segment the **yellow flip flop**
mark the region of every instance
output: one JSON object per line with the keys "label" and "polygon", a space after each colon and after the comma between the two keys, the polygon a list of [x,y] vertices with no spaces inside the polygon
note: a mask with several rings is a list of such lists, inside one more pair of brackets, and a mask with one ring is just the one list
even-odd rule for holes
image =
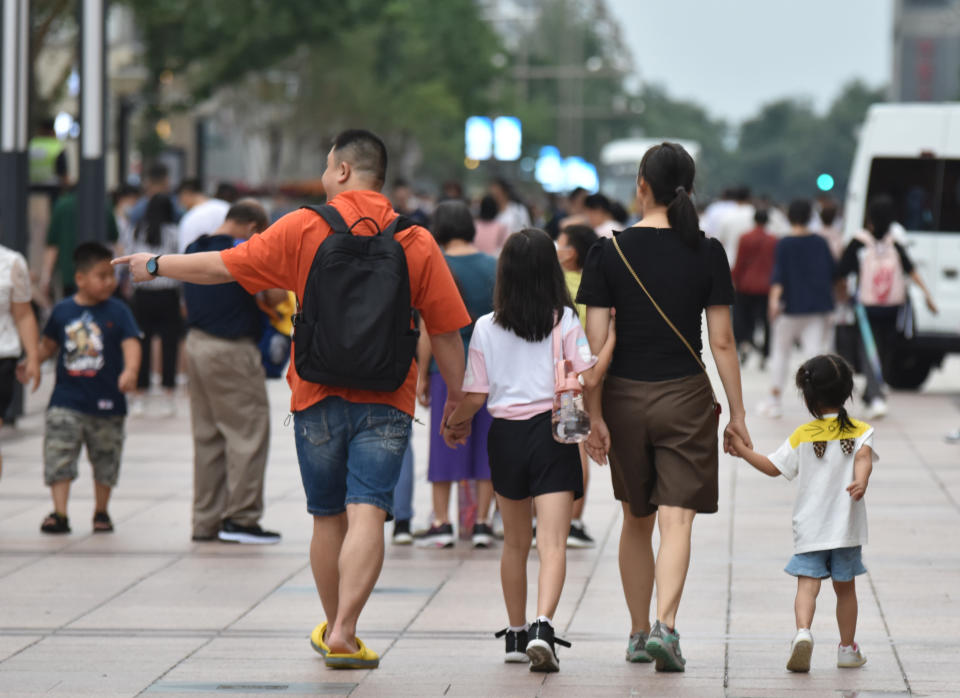
{"label": "yellow flip flop", "polygon": [[364,643],[358,638],[355,639],[359,648],[357,652],[349,654],[328,652],[324,658],[327,667],[337,669],[374,669],[378,667],[379,663],[379,655],[375,652],[366,647]]}
{"label": "yellow flip flop", "polygon": [[330,650],[324,641],[324,637],[327,629],[327,621],[323,621],[313,629],[310,638],[311,645],[316,652],[325,657],[329,654]]}

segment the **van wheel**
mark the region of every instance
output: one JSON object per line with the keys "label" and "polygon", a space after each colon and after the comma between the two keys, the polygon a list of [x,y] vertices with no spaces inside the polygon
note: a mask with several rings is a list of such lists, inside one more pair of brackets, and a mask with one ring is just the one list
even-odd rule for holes
{"label": "van wheel", "polygon": [[885,378],[888,385],[894,389],[907,390],[918,390],[927,379],[934,363],[933,357],[919,352],[901,351],[896,353],[889,365]]}

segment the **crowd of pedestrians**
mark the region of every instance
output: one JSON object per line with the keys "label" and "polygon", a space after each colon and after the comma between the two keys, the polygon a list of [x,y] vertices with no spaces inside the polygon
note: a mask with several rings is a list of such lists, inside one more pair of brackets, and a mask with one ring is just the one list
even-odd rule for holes
{"label": "crowd of pedestrians", "polygon": [[[227,186],[208,197],[199,181],[187,180],[173,194],[166,167],[148,168],[144,188],[117,191],[110,237],[119,257],[98,242],[77,245],[72,193],[57,200],[40,280],[43,293],[58,298],[40,334],[31,305],[29,274],[22,256],[0,248],[0,403],[7,401],[14,376],[36,388],[42,361],[56,357],[56,381],[45,419],[44,478],[54,506],[40,527],[47,534],[69,534],[68,495],[84,445],[95,477],[94,532],[113,531],[107,505],[120,471],[128,394],[133,415],[145,413],[157,336],[161,351],[162,414],[172,414],[179,367],[187,373],[194,452],[193,540],[275,544],[281,535],[260,527],[269,435],[266,377],[287,357],[296,450],[312,531],[309,558],[325,618],[311,631],[310,644],[332,668],[375,668],[381,658],[357,636],[359,619],[384,563],[384,523],[394,520],[393,542],[449,550],[465,521],[450,512],[454,484],[474,503],[468,531],[473,546],[488,547],[502,536],[500,574],[505,606],[505,662],[529,662],[532,671],[559,671],[556,615],[565,580],[567,548],[594,545],[582,521],[591,468],[609,465],[615,497],[623,506],[618,561],[629,618],[625,660],[683,672],[678,625],[695,517],[718,511],[719,448],[767,474],[801,480],[794,519],[795,554],[785,569],[797,578],[796,631],[786,667],[794,672],[810,670],[813,610],[822,579],[832,577],[838,599],[839,667],[861,666],[867,659],[856,643],[856,576],[865,572],[860,549],[866,541],[865,493],[874,460],[872,427],[847,415],[853,371],[829,346],[837,309],[854,286],[884,363],[890,361],[909,279],[935,304],[894,231],[893,205],[882,197],[869,203],[867,230],[844,246],[835,204],[797,199],[783,212],[739,186],[699,214],[694,204],[695,164],[689,153],[673,142],[651,147],[639,164],[633,213],[605,196],[577,189],[546,214],[527,207],[510,181],[495,178],[477,201],[467,202],[458,183],[447,183],[440,203],[426,201],[403,179],[394,180],[386,197],[387,150],[369,131],[349,130],[335,138],[322,176],[327,205],[293,210],[270,224],[266,209]],[[799,428],[770,457],[753,452],[741,387],[740,366],[753,352],[769,363],[770,395],[761,412],[780,418],[785,384],[797,344],[804,363],[794,380],[814,421]],[[414,472],[411,424],[417,402],[430,409],[428,468],[432,507],[425,532],[412,531]],[[578,375],[591,432],[580,445],[558,438],[554,404],[564,370]],[[540,562],[536,614],[527,614],[527,558],[534,545]],[[881,377],[868,373],[865,401],[872,419],[885,413]],[[707,343],[719,373],[723,404],[703,365],[703,316]],[[287,338],[279,353],[264,336]]]}

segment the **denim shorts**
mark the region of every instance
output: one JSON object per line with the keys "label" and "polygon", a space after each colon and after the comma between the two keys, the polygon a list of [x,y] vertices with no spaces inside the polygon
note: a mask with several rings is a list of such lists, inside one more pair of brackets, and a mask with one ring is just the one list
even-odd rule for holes
{"label": "denim shorts", "polygon": [[404,454],[410,438],[412,417],[390,405],[371,403],[352,403],[337,397],[329,397],[314,405],[294,414],[295,441],[302,481],[306,496],[308,512],[315,516],[330,516],[343,513],[349,503],[364,503],[379,507],[387,513],[387,520],[393,519],[393,491],[398,481]]}
{"label": "denim shorts", "polygon": [[784,571],[791,575],[816,578],[820,579],[832,577],[835,582],[850,582],[855,576],[863,574],[867,571],[863,564],[861,556],[861,546],[807,552],[793,555]]}

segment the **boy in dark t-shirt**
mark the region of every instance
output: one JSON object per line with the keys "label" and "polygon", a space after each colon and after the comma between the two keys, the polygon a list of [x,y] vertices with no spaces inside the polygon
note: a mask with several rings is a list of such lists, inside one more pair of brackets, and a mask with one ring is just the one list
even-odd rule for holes
{"label": "boy in dark t-shirt", "polygon": [[116,286],[110,251],[100,243],[83,243],[74,252],[76,293],[55,305],[43,332],[40,348],[41,362],[57,354],[56,382],[46,414],[44,446],[44,480],[51,490],[55,510],[43,520],[41,531],[57,535],[70,532],[66,511],[70,485],[77,476],[77,462],[84,443],[94,471],[95,491],[94,533],[114,530],[106,509],[112,488],[116,485],[124,437],[125,393],[135,388],[141,355],[139,331],[130,309],[112,296]]}

